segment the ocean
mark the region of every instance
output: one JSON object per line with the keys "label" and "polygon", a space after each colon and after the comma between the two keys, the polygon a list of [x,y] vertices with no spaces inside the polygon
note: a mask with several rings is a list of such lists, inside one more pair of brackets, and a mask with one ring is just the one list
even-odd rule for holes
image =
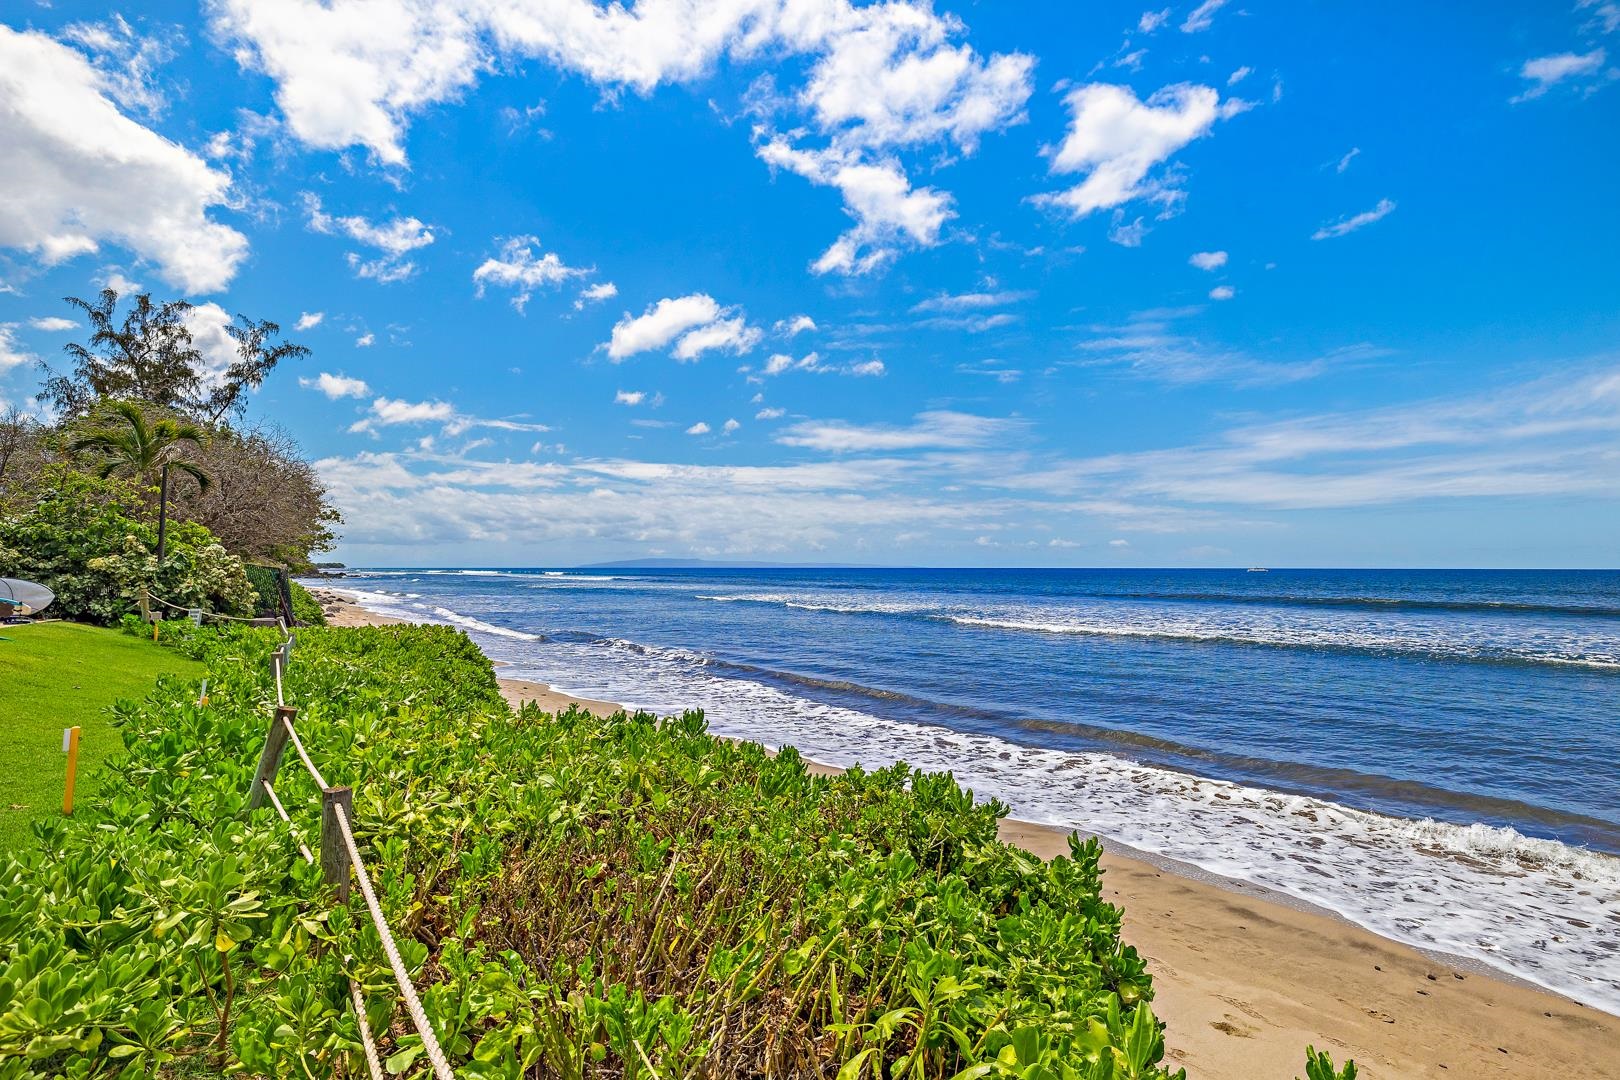
{"label": "ocean", "polygon": [[1620,571],[1568,571],[672,569],[600,570],[356,570],[332,584],[378,613],[461,626],[512,676],[663,713],[702,708],[714,733],[797,747],[809,758],[835,765],[893,763],[952,772],[979,796],[999,798],[1021,819],[1074,828],[1297,897],[1396,940],[1470,959],[1620,1015]]}

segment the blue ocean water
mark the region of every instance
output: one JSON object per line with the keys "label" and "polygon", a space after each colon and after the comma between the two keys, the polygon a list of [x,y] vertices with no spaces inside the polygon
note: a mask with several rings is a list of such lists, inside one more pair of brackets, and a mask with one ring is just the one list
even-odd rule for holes
{"label": "blue ocean water", "polygon": [[660,712],[703,707],[717,732],[797,747],[818,761],[950,768],[977,793],[1006,801],[1018,817],[1078,828],[1295,894],[1395,938],[1479,960],[1620,1013],[1620,633],[1620,573],[1604,571],[1055,570],[364,570],[336,583],[382,613],[462,625],[513,675]]}

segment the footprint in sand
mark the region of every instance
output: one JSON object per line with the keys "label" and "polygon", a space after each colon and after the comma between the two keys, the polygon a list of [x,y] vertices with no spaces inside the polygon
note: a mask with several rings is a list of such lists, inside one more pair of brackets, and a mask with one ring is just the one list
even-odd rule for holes
{"label": "footprint in sand", "polygon": [[1237,1022],[1229,1014],[1224,1020],[1211,1022],[1210,1026],[1216,1030],[1231,1036],[1243,1038],[1252,1038],[1256,1029],[1247,1026]]}

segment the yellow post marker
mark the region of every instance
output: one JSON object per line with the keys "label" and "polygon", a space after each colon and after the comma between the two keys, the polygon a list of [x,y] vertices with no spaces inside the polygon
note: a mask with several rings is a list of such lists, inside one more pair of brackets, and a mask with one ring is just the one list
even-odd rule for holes
{"label": "yellow post marker", "polygon": [[72,812],[77,763],[79,747],[80,728],[75,726],[63,730],[63,751],[68,755],[63,806],[63,815],[70,816]]}

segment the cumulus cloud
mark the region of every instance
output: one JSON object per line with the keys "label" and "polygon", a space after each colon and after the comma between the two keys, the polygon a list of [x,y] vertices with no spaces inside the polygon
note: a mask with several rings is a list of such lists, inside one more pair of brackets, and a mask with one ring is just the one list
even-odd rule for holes
{"label": "cumulus cloud", "polygon": [[779,320],[773,324],[772,331],[779,335],[792,337],[802,332],[817,330],[817,325],[812,317],[806,314],[800,314],[787,319]]}
{"label": "cumulus cloud", "polygon": [[1325,224],[1312,234],[1312,240],[1321,240],[1340,237],[1381,220],[1396,209],[1396,203],[1386,198],[1381,200],[1371,209],[1342,219],[1336,222]]}
{"label": "cumulus cloud", "polygon": [[726,420],[722,427],[722,434],[729,435],[740,429],[741,423],[733,418]]}
{"label": "cumulus cloud", "polygon": [[115,82],[74,49],[38,32],[18,32],[0,23],[0,179],[0,247],[22,248],[48,266],[100,250],[103,243],[115,243],[156,264],[165,281],[190,293],[216,292],[228,285],[249,248],[244,235],[209,218],[210,209],[230,203],[230,175],[124,115],[114,103]]}
{"label": "cumulus cloud", "polygon": [[610,359],[616,363],[639,353],[665,348],[673,342],[672,355],[681,362],[697,360],[704,352],[721,349],[740,355],[752,350],[763,337],[763,331],[748,324],[738,309],[724,308],[707,294],[691,294],[686,296],[659,300],[638,316],[627,314],[614,326],[606,350]]}
{"label": "cumulus cloud", "polygon": [[619,295],[617,287],[613,282],[600,282],[588,286],[581,290],[573,305],[576,310],[582,310],[588,304],[598,303]]}
{"label": "cumulus cloud", "polygon": [[766,421],[778,419],[785,415],[785,410],[777,407],[767,407],[759,410],[755,415],[756,420]]}
{"label": "cumulus cloud", "polygon": [[1218,251],[1194,253],[1189,259],[1189,264],[1201,270],[1210,271],[1218,269],[1226,265],[1228,261],[1228,253],[1223,250]]}
{"label": "cumulus cloud", "polygon": [[507,237],[501,242],[499,254],[487,259],[475,269],[472,276],[481,298],[487,285],[492,284],[513,290],[512,303],[518,311],[523,311],[534,290],[538,288],[556,286],[572,279],[587,275],[593,271],[567,266],[555,252],[536,253],[540,241],[533,235]]}
{"label": "cumulus cloud", "polygon": [[[812,133],[816,143],[799,151],[823,159],[812,167],[803,159],[791,170],[840,191],[857,226],[816,263],[819,272],[862,273],[883,265],[898,242],[935,243],[947,197],[930,189],[914,192],[892,152],[943,142],[971,154],[985,134],[1024,120],[1034,59],[1020,52],[983,56],[961,40],[964,24],[921,0],[858,5],[848,0],[690,0],[679,5],[657,0],[603,6],[590,0],[525,0],[507,5],[466,0],[375,0],[360,8],[308,0],[218,0],[212,7],[215,33],[234,46],[239,63],[270,75],[290,132],[308,145],[331,149],[362,145],[387,166],[405,165],[404,132],[413,115],[464,94],[482,75],[512,60],[537,58],[607,89],[648,93],[664,83],[693,81],[725,58],[736,65],[804,56],[807,78],[796,94],[769,94],[771,112],[792,111],[790,130]],[[762,153],[776,142],[773,129],[755,134]]]}
{"label": "cumulus cloud", "polygon": [[[1603,72],[1607,54],[1605,48],[1597,47],[1588,52],[1580,54],[1569,52],[1544,56],[1526,61],[1521,68],[1520,76],[1532,84],[1512,99],[1513,104],[1540,98],[1557,85],[1571,81],[1580,81]],[[1605,77],[1613,77],[1615,73],[1610,71]]]}
{"label": "cumulus cloud", "polygon": [[29,320],[29,325],[34,329],[46,332],[62,332],[78,328],[79,324],[73,320],[54,316],[38,317]]}
{"label": "cumulus cloud", "polygon": [[412,216],[397,216],[386,222],[374,222],[360,215],[333,216],[325,212],[319,197],[306,192],[303,197],[309,228],[318,233],[346,236],[377,251],[375,256],[364,256],[352,251],[346,254],[347,261],[358,277],[389,283],[405,280],[416,273],[418,268],[409,254],[434,243],[435,234],[432,228]]}
{"label": "cumulus cloud", "polygon": [[362,398],[369,395],[371,391],[367,383],[360,379],[322,372],[315,378],[299,377],[299,384],[305,388],[318,390],[330,399],[335,400],[351,397]]}
{"label": "cumulus cloud", "polygon": [[312,329],[321,324],[324,319],[324,312],[303,312],[295,324],[295,329],[299,331],[306,331]]}
{"label": "cumulus cloud", "polygon": [[685,434],[692,436],[705,435],[711,432],[710,426],[705,422],[700,421],[693,424],[685,430]]}
{"label": "cumulus cloud", "polygon": [[985,445],[1012,426],[1011,421],[946,410],[933,410],[917,414],[910,425],[855,425],[840,420],[799,422],[782,429],[775,438],[781,444],[837,453],[880,451],[886,452],[933,448],[965,448]]}
{"label": "cumulus cloud", "polygon": [[646,398],[646,393],[642,391],[631,391],[619,390],[616,394],[614,400],[615,404],[621,404],[634,407],[641,404]]}
{"label": "cumulus cloud", "polygon": [[867,161],[854,151],[833,147],[822,149],[794,148],[784,136],[774,135],[758,147],[759,156],[770,165],[787,169],[816,183],[838,188],[854,224],[810,265],[815,274],[865,275],[887,264],[897,255],[901,244],[908,242],[924,247],[937,244],[941,227],[954,216],[950,196],[933,188],[914,188],[896,160]]}
{"label": "cumulus cloud", "polygon": [[1235,288],[1229,285],[1221,285],[1210,289],[1208,295],[1210,299],[1220,301],[1230,300],[1235,297],[1236,292]]}
{"label": "cumulus cloud", "polygon": [[1069,131],[1060,145],[1047,148],[1053,175],[1086,174],[1082,182],[1066,190],[1036,197],[1039,203],[1068,212],[1075,219],[1142,198],[1160,205],[1164,214],[1174,213],[1186,196],[1172,174],[1149,178],[1151,172],[1188,144],[1210,133],[1217,121],[1235,112],[1221,103],[1216,89],[1184,82],[1161,89],[1144,102],[1128,87],[1097,82],[1074,89],[1065,98],[1072,114]]}
{"label": "cumulus cloud", "polygon": [[1171,13],[1169,8],[1157,11],[1148,11],[1143,13],[1138,20],[1138,28],[1141,33],[1152,34],[1168,22]]}

